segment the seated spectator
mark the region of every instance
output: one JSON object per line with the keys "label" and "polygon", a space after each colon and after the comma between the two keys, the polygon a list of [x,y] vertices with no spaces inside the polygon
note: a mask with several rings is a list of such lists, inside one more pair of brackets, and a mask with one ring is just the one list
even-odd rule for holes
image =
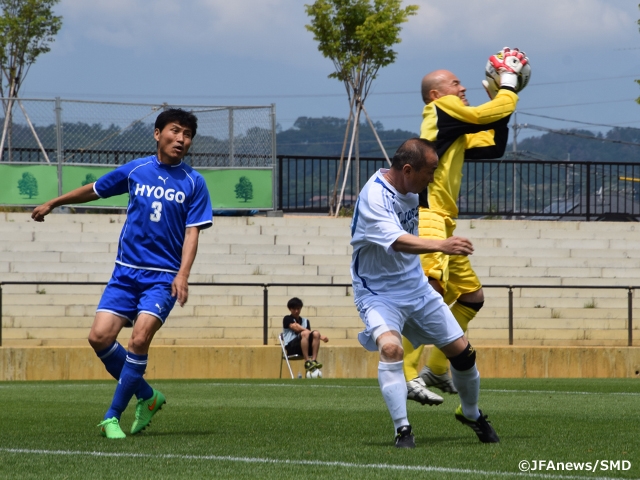
{"label": "seated spectator", "polygon": [[317,361],[317,357],[320,341],[325,342],[330,341],[327,337],[322,335],[316,330],[312,331],[309,320],[300,316],[303,303],[299,298],[295,297],[288,301],[287,306],[291,315],[286,315],[283,319],[283,340],[288,355],[302,355],[305,360],[305,371],[310,372],[322,368],[322,364]]}

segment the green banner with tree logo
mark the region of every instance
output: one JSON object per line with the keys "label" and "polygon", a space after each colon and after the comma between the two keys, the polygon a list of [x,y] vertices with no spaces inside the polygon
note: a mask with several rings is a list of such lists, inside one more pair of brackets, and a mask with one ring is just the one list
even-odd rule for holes
{"label": "green banner with tree logo", "polygon": [[[63,193],[67,193],[77,188],[95,182],[98,178],[115,169],[114,167],[90,166],[63,166],[62,171],[63,185]],[[87,206],[126,207],[128,203],[129,197],[126,193],[122,195],[116,196],[104,199],[100,199],[84,204]]]}
{"label": "green banner with tree logo", "polygon": [[216,170],[199,170],[199,172],[206,180],[211,197],[213,209],[273,209],[272,169],[218,169]]}
{"label": "green banner with tree logo", "polygon": [[[206,170],[197,170],[205,179],[214,209],[273,209],[272,169],[228,169]],[[38,205],[58,196],[57,165],[0,165],[0,205]],[[67,193],[79,187],[94,182],[103,175],[111,171],[114,167],[73,165],[62,167],[62,179],[63,193]],[[86,206],[107,207],[126,207],[128,200],[128,194],[106,199],[101,199],[85,204]]]}
{"label": "green banner with tree logo", "polygon": [[57,196],[58,192],[57,165],[0,165],[0,204],[7,205],[37,205]]}

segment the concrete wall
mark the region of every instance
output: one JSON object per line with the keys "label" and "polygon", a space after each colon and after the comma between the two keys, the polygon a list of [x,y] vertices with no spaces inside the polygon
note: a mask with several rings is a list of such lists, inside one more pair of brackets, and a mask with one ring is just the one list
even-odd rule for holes
{"label": "concrete wall", "polygon": [[[640,378],[640,347],[478,347],[477,352],[477,362],[483,378]],[[157,379],[240,378],[279,378],[281,351],[278,346],[157,346],[151,348],[146,378],[150,380]],[[110,379],[103,366],[90,347],[28,347],[20,348],[2,347],[0,351],[0,381],[29,380],[87,380]],[[321,348],[320,359],[324,363],[323,371],[325,378],[377,378],[378,356],[376,352],[368,352],[360,347],[337,346]],[[294,377],[299,372],[305,372],[301,361],[292,362]],[[282,370],[283,378],[290,377],[285,363]],[[427,347],[423,356],[423,361],[429,351]]]}

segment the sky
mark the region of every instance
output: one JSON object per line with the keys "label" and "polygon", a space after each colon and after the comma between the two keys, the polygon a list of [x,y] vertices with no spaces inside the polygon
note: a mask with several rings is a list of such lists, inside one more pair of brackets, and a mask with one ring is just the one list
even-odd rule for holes
{"label": "sky", "polygon": [[[164,102],[192,105],[276,105],[277,121],[283,129],[291,128],[297,117],[348,117],[348,103],[343,83],[329,77],[334,65],[320,53],[311,33],[304,28],[309,22],[304,6],[309,0],[63,0],[53,10],[63,17],[63,25],[49,53],[40,56],[23,81],[22,98],[53,98],[151,103]],[[602,132],[613,126],[640,128],[640,105],[633,101],[640,96],[640,87],[633,79],[640,79],[640,41],[638,0],[416,0],[402,2],[419,6],[418,12],[403,25],[396,63],[381,69],[365,104],[372,120],[381,122],[385,129],[403,129],[418,133],[423,105],[420,94],[420,81],[426,73],[441,68],[453,71],[467,88],[467,97],[473,106],[489,100],[481,86],[487,58],[505,45],[526,51],[532,68],[531,82],[521,94],[516,117],[517,123],[552,128],[583,128]],[[521,128],[518,138],[542,134],[537,129]]]}

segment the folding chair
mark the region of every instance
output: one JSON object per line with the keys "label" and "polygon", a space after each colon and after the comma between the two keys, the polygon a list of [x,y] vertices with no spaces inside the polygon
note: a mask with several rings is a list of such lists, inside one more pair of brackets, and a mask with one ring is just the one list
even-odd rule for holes
{"label": "folding chair", "polygon": [[282,378],[282,370],[283,362],[286,360],[287,365],[292,379],[295,378],[291,368],[290,361],[300,360],[304,360],[304,356],[296,354],[290,355],[287,354],[283,339],[283,333],[280,333],[278,337],[282,350],[280,372],[280,378]]}

